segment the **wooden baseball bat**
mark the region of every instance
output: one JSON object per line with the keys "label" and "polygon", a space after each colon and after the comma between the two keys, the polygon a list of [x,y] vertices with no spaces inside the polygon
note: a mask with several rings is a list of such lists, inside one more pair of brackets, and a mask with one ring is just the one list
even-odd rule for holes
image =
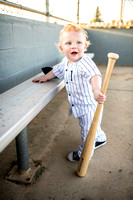
{"label": "wooden baseball bat", "polygon": [[[86,173],[89,163],[91,156],[92,151],[95,139],[96,132],[100,115],[100,114],[102,107],[103,104],[100,104],[98,103],[93,120],[91,124],[91,126],[86,139],[82,152],[79,162],[78,161],[77,174],[78,176],[82,177],[86,175]],[[106,94],[107,89],[110,77],[116,60],[120,57],[119,56],[118,54],[110,53],[108,55],[108,63],[105,77],[104,82],[102,88],[103,95],[104,94]]]}

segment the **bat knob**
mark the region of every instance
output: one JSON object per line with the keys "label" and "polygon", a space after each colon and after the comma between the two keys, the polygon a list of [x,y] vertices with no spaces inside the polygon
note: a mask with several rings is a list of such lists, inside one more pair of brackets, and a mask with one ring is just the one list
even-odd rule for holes
{"label": "bat knob", "polygon": [[108,53],[107,57],[108,55],[108,58],[116,60],[119,58],[119,55],[114,53]]}

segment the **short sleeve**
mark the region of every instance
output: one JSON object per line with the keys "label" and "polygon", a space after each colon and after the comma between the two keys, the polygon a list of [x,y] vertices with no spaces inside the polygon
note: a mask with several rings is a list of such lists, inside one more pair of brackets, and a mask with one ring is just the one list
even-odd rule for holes
{"label": "short sleeve", "polygon": [[61,63],[58,64],[53,67],[53,71],[54,75],[60,79],[64,77],[64,71],[65,63],[65,59],[63,59]]}
{"label": "short sleeve", "polygon": [[93,63],[92,59],[87,56],[85,56],[80,60],[79,67],[80,65],[79,69],[82,74],[83,75],[89,78],[90,80],[93,76],[97,75],[101,76],[101,74],[98,68],[94,62]]}

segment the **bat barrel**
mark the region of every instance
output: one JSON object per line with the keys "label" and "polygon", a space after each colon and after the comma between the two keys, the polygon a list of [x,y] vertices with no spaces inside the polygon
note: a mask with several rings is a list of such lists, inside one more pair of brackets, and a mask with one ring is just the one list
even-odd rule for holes
{"label": "bat barrel", "polygon": [[108,58],[108,63],[106,72],[105,77],[103,84],[102,89],[103,94],[106,94],[107,89],[109,82],[110,78],[114,65],[116,61],[119,57],[119,55],[114,53],[110,53],[107,55],[109,59]]}
{"label": "bat barrel", "polygon": [[108,55],[108,58],[115,60],[117,60],[119,57],[119,55],[114,53],[108,53],[107,57]]}

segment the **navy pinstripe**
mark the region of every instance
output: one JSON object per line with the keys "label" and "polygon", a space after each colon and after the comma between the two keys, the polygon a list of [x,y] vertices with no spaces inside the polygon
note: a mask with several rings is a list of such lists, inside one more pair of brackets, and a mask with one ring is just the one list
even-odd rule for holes
{"label": "navy pinstripe", "polygon": [[[82,143],[78,150],[79,156],[80,156],[83,146],[85,140],[93,118],[96,109],[97,103],[94,98],[93,92],[92,90],[91,81],[90,81],[93,76],[97,75],[101,76],[100,72],[93,61],[87,56],[84,53],[84,56],[79,60],[75,62],[71,65],[67,66],[67,62],[68,62],[67,58],[65,57],[61,63],[53,67],[53,73],[59,78],[64,78],[66,89],[68,96],[68,101],[70,105],[70,112],[72,111],[74,117],[78,117],[79,121],[79,124],[81,127]],[[105,133],[100,129],[101,118],[100,118],[95,141],[105,141],[106,139]]]}

